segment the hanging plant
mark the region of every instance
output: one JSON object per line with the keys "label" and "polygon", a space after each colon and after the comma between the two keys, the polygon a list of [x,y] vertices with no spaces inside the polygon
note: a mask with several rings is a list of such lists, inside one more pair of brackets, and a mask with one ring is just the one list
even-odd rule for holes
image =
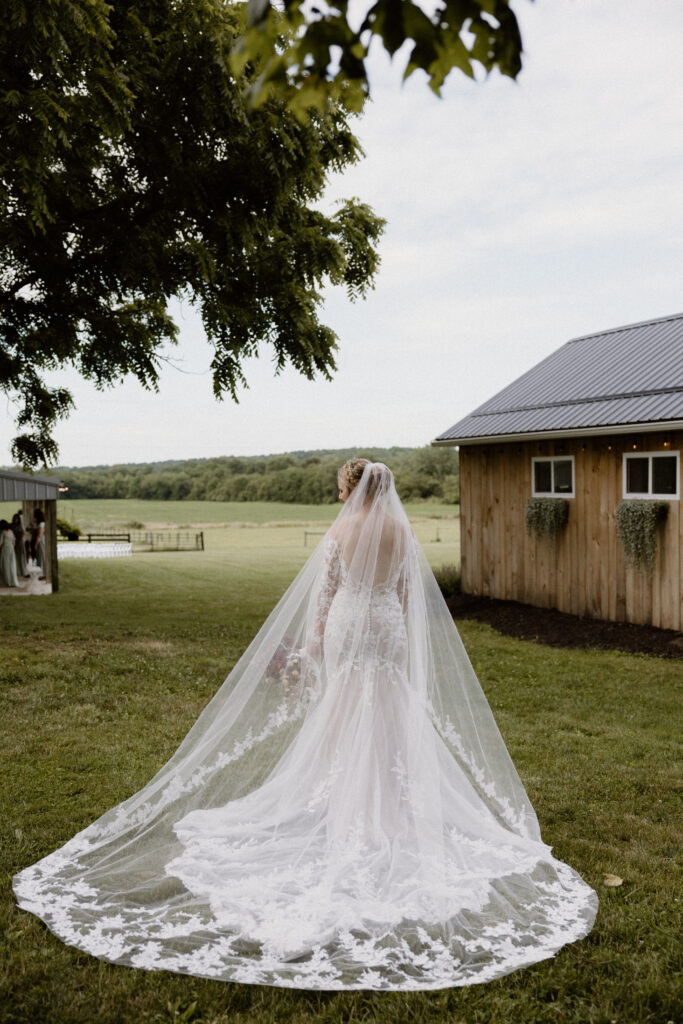
{"label": "hanging plant", "polygon": [[539,537],[547,536],[553,538],[559,534],[567,524],[569,511],[569,503],[566,499],[556,498],[537,497],[528,499],[526,503],[525,518],[527,534],[535,533]]}
{"label": "hanging plant", "polygon": [[656,528],[659,523],[663,523],[668,516],[669,506],[668,501],[622,500],[617,507],[616,514],[617,529],[624,549],[626,561],[641,570],[646,570],[651,574],[654,568],[656,547]]}

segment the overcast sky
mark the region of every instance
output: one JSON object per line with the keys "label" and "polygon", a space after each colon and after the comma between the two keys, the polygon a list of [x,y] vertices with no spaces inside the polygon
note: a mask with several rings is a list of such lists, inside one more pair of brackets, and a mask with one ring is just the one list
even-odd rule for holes
{"label": "overcast sky", "polygon": [[[678,0],[515,0],[525,46],[525,66],[516,83],[497,75],[475,85],[454,71],[439,101],[418,74],[401,88],[399,70],[380,57],[375,63],[372,104],[356,126],[367,159],[330,184],[328,200],[357,195],[388,219],[377,286],[367,300],[349,304],[343,291],[329,288],[322,317],[339,335],[338,371],[333,382],[308,382],[289,371],[275,378],[268,348],[246,368],[250,386],[237,405],[213,400],[208,369],[211,353],[190,307],[179,308],[180,344],[175,355],[182,369],[164,368],[159,395],[149,394],[133,381],[101,394],[68,373],[59,376],[73,389],[77,409],[57,431],[61,465],[84,465],[356,446],[424,445],[567,340],[600,329],[681,312],[683,252],[683,91],[680,72],[683,4]],[[10,461],[11,408],[0,407],[0,463]]]}

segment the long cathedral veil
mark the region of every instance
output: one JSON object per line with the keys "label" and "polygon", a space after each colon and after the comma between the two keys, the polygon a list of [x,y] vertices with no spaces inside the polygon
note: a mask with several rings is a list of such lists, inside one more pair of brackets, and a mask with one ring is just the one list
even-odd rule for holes
{"label": "long cathedral veil", "polygon": [[590,930],[598,903],[594,893],[571,868],[555,860],[542,842],[537,820],[425,557],[415,538],[387,467],[370,462],[332,526],[171,758],[142,790],[110,810],[52,854],[14,876],[18,905],[40,916],[63,941],[116,963],[231,980],[314,988],[426,989],[484,981],[545,957]]}

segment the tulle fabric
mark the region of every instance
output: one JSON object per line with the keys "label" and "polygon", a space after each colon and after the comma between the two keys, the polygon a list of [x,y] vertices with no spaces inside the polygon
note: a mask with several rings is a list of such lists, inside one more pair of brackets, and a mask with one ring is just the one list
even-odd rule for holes
{"label": "tulle fabric", "polygon": [[418,546],[386,466],[370,463],[336,521],[171,759],[142,790],[111,810],[56,851],[13,878],[18,904],[37,915],[65,942],[116,963],[233,981],[316,989],[430,989],[484,982],[545,958],[590,932],[597,908],[597,896],[573,869],[553,858],[423,553]]}

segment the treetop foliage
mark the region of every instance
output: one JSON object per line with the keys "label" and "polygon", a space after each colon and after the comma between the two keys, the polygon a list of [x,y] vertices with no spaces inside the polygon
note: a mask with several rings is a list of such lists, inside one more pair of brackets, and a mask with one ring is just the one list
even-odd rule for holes
{"label": "treetop foliage", "polygon": [[251,101],[257,104],[276,94],[286,99],[296,114],[304,120],[312,106],[322,111],[342,98],[349,107],[360,110],[370,91],[367,64],[369,49],[375,39],[392,57],[408,43],[404,79],[419,69],[426,73],[430,88],[439,96],[443,83],[454,68],[473,78],[477,64],[488,72],[496,68],[504,75],[515,78],[521,69],[522,42],[515,14],[508,0],[438,0],[427,7],[408,0],[368,0],[359,18],[359,5],[348,0],[248,0],[248,28],[232,57],[234,67],[241,68],[246,61],[258,59],[263,69],[250,88]]}
{"label": "treetop foliage", "polygon": [[64,467],[53,470],[68,488],[66,499],[93,498],[132,498],[159,500],[272,501],[308,504],[329,504],[337,501],[337,470],[348,458],[363,457],[385,462],[394,472],[398,490],[403,500],[436,499],[452,503],[459,500],[459,484],[458,453],[450,448],[428,447],[416,449],[394,448],[304,451],[253,457],[225,457],[144,464],[70,468]]}
{"label": "treetop foliage", "polygon": [[329,378],[335,367],[336,334],[317,318],[324,282],[345,286],[351,299],[367,292],[379,265],[377,246],[384,222],[359,200],[347,200],[329,217],[317,207],[328,176],[356,162],[362,154],[342,105],[333,102],[301,123],[277,97],[249,110],[244,95],[259,70],[252,60],[236,75],[229,60],[245,23],[241,5],[213,0],[5,0],[0,27],[0,379],[0,387],[19,408],[12,458],[27,467],[55,460],[54,424],[74,406],[69,391],[50,384],[49,372],[69,365],[100,387],[113,385],[131,373],[147,388],[157,387],[160,365],[179,333],[168,311],[170,298],[186,298],[197,307],[213,351],[212,367],[214,396],[235,398],[244,381],[243,360],[270,346],[276,373],[289,364],[309,379],[318,374]]}

